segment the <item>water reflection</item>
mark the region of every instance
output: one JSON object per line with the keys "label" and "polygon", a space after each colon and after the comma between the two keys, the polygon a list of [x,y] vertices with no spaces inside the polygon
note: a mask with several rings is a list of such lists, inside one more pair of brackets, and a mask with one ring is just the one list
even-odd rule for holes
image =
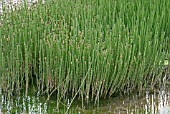
{"label": "water reflection", "polygon": [[83,110],[84,109],[79,108],[81,112],[88,114],[94,113],[109,114],[142,114],[140,113],[149,114],[170,114],[170,85],[165,85],[167,86],[163,86],[158,89],[156,89],[153,91],[149,90],[145,90],[141,93],[134,93],[130,95],[124,96],[120,96],[115,98],[111,98],[107,100],[104,100],[100,102],[100,107],[98,107],[98,108],[91,105],[85,107],[87,108]]}
{"label": "water reflection", "polygon": [[[76,113],[83,114],[133,114],[142,114],[140,113],[149,114],[170,114],[170,85],[166,85],[152,91],[148,89],[139,94],[140,93],[134,93],[130,95],[125,96],[121,96],[107,99],[108,100],[101,100],[99,107],[95,107],[95,106],[90,104],[84,108],[82,110],[80,102],[78,103],[74,103],[72,107],[72,109],[78,109]],[[1,100],[0,105],[0,114],[12,114],[10,113],[17,114],[21,113],[36,114],[49,114],[53,113],[56,109],[56,103],[55,99],[51,99],[50,102],[52,104],[43,103],[46,101],[46,97],[42,96],[32,95],[26,97],[24,96],[16,97],[18,96],[12,96],[12,100],[8,100],[1,92],[1,88],[0,90],[0,96]]]}
{"label": "water reflection", "polygon": [[34,96],[20,97],[22,96],[18,97],[13,97],[12,99],[8,100],[5,96],[1,95],[0,113],[0,114],[4,113],[5,114],[19,114],[21,113],[28,114],[26,113],[31,114],[47,114],[47,104],[42,102],[40,99],[40,97]]}

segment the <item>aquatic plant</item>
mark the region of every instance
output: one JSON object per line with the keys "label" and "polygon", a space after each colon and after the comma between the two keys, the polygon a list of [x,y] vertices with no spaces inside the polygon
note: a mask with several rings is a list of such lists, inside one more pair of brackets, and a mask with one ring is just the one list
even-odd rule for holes
{"label": "aquatic plant", "polygon": [[169,11],[170,1],[166,0],[153,0],[147,1],[137,0],[118,0],[120,1],[112,0],[56,0],[50,0],[43,4],[40,2],[35,5],[28,7],[26,3],[23,6],[10,11],[3,7],[3,14],[1,14],[1,19],[2,20],[0,27],[1,31],[0,48],[0,77],[1,87],[4,93],[20,92],[21,88],[25,90],[26,95],[29,93],[28,89],[30,85],[34,85],[39,94],[47,93],[49,98],[54,93],[56,93],[57,101],[59,104],[62,99],[71,98],[73,102],[75,97],[80,98],[82,102],[88,102],[89,99],[98,102],[101,97],[111,96],[115,93],[126,93],[135,89],[141,90],[141,89],[150,85],[154,86],[160,82],[163,72],[162,68],[164,60],[169,58],[169,49],[170,40],[169,36],[170,26],[170,15]]}

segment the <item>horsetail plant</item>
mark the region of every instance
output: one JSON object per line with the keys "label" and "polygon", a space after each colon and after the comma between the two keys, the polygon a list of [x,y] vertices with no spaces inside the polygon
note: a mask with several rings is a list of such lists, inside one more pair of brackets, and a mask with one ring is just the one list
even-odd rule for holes
{"label": "horsetail plant", "polygon": [[26,3],[21,7],[11,11],[4,8],[1,18],[2,21],[0,27],[1,31],[0,46],[0,81],[2,82],[0,86],[4,93],[20,92],[24,88],[26,96],[29,92],[29,86],[33,85],[39,93],[48,95],[48,99],[54,92],[56,96],[58,104],[64,99],[68,99],[77,97],[83,100],[81,102],[92,100],[98,103],[100,98],[105,98],[112,95],[117,92],[122,93],[127,93],[136,89],[141,90],[141,89],[150,85],[154,86],[159,83],[160,79],[162,78],[161,74],[164,72],[160,67],[165,59],[169,61],[169,47],[168,43],[170,42],[169,35],[170,28],[168,23],[170,19],[169,10],[170,1],[166,0],[152,0],[148,1],[122,0],[117,1],[109,0],[82,0],[76,1],[72,0],[48,0],[43,5],[40,1],[36,6],[28,6]]}

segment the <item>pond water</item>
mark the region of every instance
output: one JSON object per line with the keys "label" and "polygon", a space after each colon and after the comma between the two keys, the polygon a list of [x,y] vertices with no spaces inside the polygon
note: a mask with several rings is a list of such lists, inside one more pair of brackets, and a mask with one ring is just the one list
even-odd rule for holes
{"label": "pond water", "polygon": [[[92,108],[90,109],[95,111],[93,112],[98,112],[118,114],[142,114],[140,113],[149,114],[170,114],[170,85],[166,85],[156,89],[152,90],[154,91],[148,90],[143,90],[140,94],[136,92],[133,93],[129,95],[120,96],[111,98],[103,101],[101,102],[99,108],[95,108],[95,110]],[[86,110],[89,111],[91,110]]]}
{"label": "pond water", "polygon": [[[166,84],[158,88],[156,88],[152,91],[148,89],[144,90],[139,94],[138,92],[135,92],[129,95],[118,95],[117,97],[113,97],[101,100],[100,101],[99,105],[97,105],[97,106],[90,102],[84,106],[82,108],[81,102],[75,100],[70,109],[71,113],[72,114],[78,113],[79,114],[170,114],[170,84]],[[46,103],[47,97],[48,96],[39,96],[36,92],[36,94],[31,92],[32,90],[30,89],[30,93],[26,98],[24,95],[18,96],[13,95],[10,100],[5,97],[0,90],[0,114],[17,114],[21,113],[36,114],[58,114],[63,112],[64,113],[67,109],[67,107],[63,107],[59,108],[59,113],[56,109],[57,106],[55,98],[53,97],[47,102]]]}

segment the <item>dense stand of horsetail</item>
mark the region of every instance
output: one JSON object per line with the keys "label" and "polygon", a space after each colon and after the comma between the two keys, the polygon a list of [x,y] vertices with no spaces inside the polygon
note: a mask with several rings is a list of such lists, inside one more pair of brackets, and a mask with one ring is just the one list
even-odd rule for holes
{"label": "dense stand of horsetail", "polygon": [[139,91],[147,87],[151,88],[158,85],[163,82],[165,78],[168,78],[169,69],[168,62],[170,59],[170,14],[169,10],[170,4],[170,0],[150,0],[148,1],[138,0],[56,0],[48,0],[43,4],[40,2],[29,7],[26,3],[19,7],[13,6],[13,10],[10,10],[3,4],[3,13],[1,14],[0,33],[0,87],[3,93],[9,96],[23,92],[27,95],[29,92],[29,87],[34,87],[36,92],[41,95],[46,94],[49,99],[52,95],[56,96],[58,104],[64,99],[70,97],[72,102],[75,99],[81,99],[82,102],[94,101],[95,103],[99,102],[100,98],[108,98],[116,93],[121,94],[125,94],[137,90]]}

